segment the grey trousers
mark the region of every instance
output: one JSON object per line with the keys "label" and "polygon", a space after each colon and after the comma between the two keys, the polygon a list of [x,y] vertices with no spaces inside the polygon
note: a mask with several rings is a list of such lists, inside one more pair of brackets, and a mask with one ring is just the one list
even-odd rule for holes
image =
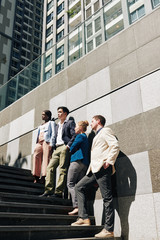
{"label": "grey trousers", "polygon": [[79,161],[71,162],[69,167],[67,179],[67,183],[68,191],[70,192],[72,200],[73,208],[78,207],[77,197],[75,191],[75,187],[76,183],[77,183],[84,177],[88,167],[81,162],[81,160],[77,160]]}
{"label": "grey trousers", "polygon": [[112,166],[109,166],[107,169],[101,168],[99,172],[95,173],[90,172],[90,173],[82,178],[76,186],[76,190],[78,202],[78,205],[79,217],[83,219],[87,219],[88,217],[86,206],[86,196],[85,192],[91,187],[92,187],[95,182],[97,182],[99,186],[103,200],[104,207],[105,213],[105,223],[104,228],[109,231],[113,231],[114,227],[114,214],[113,201],[111,183]]}

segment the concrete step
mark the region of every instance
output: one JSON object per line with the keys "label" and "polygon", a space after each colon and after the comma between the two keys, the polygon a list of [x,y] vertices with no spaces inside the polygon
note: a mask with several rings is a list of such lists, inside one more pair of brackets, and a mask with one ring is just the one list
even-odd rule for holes
{"label": "concrete step", "polygon": [[48,214],[59,214],[68,215],[68,212],[73,210],[72,206],[53,205],[47,204],[40,204],[32,203],[8,202],[0,202],[0,212],[20,213],[31,213]]}
{"label": "concrete step", "polygon": [[[77,239],[73,238],[65,239],[66,240],[105,240],[107,239],[105,238],[99,238],[91,237],[87,237],[85,238],[75,238]],[[106,238],[109,240],[122,240],[122,238],[120,237],[109,237],[111,238]],[[58,240],[62,240],[64,239],[60,239]],[[51,238],[50,240],[52,240]]]}
{"label": "concrete step", "polygon": [[72,206],[72,204],[71,200],[67,199],[63,199],[50,197],[39,197],[39,195],[24,194],[16,193],[0,192],[0,201],[3,202],[13,202],[28,203],[45,204],[57,205],[68,206]]}
{"label": "concrete step", "polygon": [[[20,213],[13,213],[1,212],[0,214],[0,218],[1,226],[7,226],[26,225],[24,226],[31,225],[37,226],[44,225],[67,225],[71,225],[71,223],[75,222],[77,218],[77,216],[73,216],[56,214],[46,214]],[[95,219],[94,217],[90,217],[91,223],[93,225],[95,225]]]}
{"label": "concrete step", "polygon": [[6,173],[10,173],[20,175],[27,176],[31,176],[32,175],[31,170],[19,168],[10,166],[0,165],[0,173],[3,173],[1,172]]}
{"label": "concrete step", "polygon": [[13,186],[2,184],[0,184],[0,191],[11,193],[17,193],[28,194],[39,195],[43,193],[44,191],[41,187],[40,189],[38,188],[27,187],[21,186],[14,186],[13,184]]}
{"label": "concrete step", "polygon": [[0,175],[0,184],[7,185],[5,186],[9,185],[20,186],[26,187],[30,187],[35,189],[36,188],[45,190],[44,189],[44,185],[39,183],[36,183],[36,185],[33,181],[33,177],[32,180],[32,181],[26,178],[27,179],[16,179],[14,175],[14,178],[7,177],[7,178],[4,176]]}
{"label": "concrete step", "polygon": [[10,171],[9,173],[7,172],[0,172],[0,180],[4,179],[13,180],[13,179],[17,180],[21,180],[29,182],[33,182],[34,181],[34,177],[31,175],[21,175],[13,173]]}
{"label": "concrete step", "polygon": [[0,239],[5,240],[9,240],[13,239],[18,240],[39,240],[60,239],[66,239],[70,238],[74,239],[74,240],[80,236],[83,238],[86,237],[92,237],[97,233],[101,231],[102,227],[103,226],[80,226],[82,227],[74,226],[42,226],[35,226],[31,225],[33,226],[0,226]]}

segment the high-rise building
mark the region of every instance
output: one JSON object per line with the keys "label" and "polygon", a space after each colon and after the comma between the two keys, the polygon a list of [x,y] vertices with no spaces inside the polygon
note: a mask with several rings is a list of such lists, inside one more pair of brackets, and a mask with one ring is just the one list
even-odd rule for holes
{"label": "high-rise building", "polygon": [[19,77],[18,81],[16,76],[14,80],[13,77],[17,74],[40,55],[41,55],[42,43],[42,37],[43,15],[43,0],[1,0],[0,3],[0,56],[0,85],[2,85],[12,78],[13,78],[9,85],[7,83],[6,92],[7,98],[2,101],[6,101],[6,105],[8,105],[15,101],[15,99],[19,98],[32,89],[40,83],[40,77],[36,76],[41,73],[37,70],[38,66],[28,72],[27,71]]}
{"label": "high-rise building", "polygon": [[[2,109],[21,97],[41,83],[47,80],[80,58],[87,54],[112,37],[136,22],[146,15],[150,13],[160,5],[160,0],[23,0],[12,1],[10,0],[1,0],[0,5],[0,53],[2,53],[0,57],[0,84],[3,84],[17,72],[25,67],[28,63],[33,62],[18,74],[7,84],[6,88],[0,89],[0,109]],[[42,57],[36,58],[41,52],[41,36],[42,38]],[[43,13],[43,26],[42,23],[42,11]],[[35,58],[37,59],[32,62]]]}
{"label": "high-rise building", "polygon": [[43,37],[43,53],[45,53],[44,63],[45,73],[43,77],[43,81],[47,80],[52,76],[60,71],[81,57],[95,48],[108,39],[153,10],[156,7],[160,4],[160,0],[67,0],[44,0],[44,14]]}

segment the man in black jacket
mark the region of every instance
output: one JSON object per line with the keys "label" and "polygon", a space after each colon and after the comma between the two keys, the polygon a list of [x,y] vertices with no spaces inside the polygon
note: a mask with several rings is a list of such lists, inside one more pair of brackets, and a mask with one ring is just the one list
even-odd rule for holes
{"label": "man in black jacket", "polygon": [[[68,108],[62,106],[57,109],[58,113],[58,119],[60,120],[56,127],[53,149],[55,149],[52,158],[49,163],[47,169],[46,179],[45,186],[45,192],[40,196],[48,196],[52,195],[52,193],[54,197],[60,197],[61,199],[65,188],[66,179],[67,171],[69,164],[70,159],[69,158],[70,156],[69,149],[74,140],[75,136],[75,122],[72,120],[67,120],[67,116],[69,112]],[[59,165],[59,177],[56,188],[55,188],[55,176],[54,176],[56,169]],[[55,190],[54,194],[53,194],[54,188],[56,189]]]}

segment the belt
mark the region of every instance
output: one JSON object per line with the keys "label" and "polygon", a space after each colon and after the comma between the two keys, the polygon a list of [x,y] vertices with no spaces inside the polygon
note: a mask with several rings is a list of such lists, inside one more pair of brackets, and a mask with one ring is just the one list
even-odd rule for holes
{"label": "belt", "polygon": [[58,145],[55,146],[58,147],[65,145],[66,144],[60,144]]}

